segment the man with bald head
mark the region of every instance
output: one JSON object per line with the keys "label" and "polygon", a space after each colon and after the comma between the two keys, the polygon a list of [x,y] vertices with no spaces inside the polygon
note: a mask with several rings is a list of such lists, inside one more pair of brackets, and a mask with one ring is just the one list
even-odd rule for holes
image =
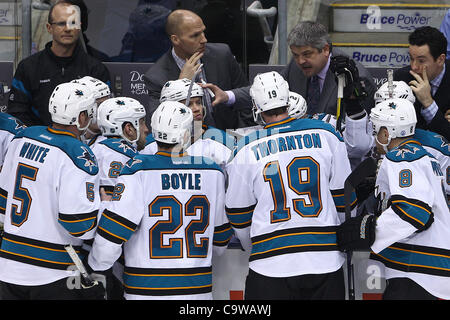
{"label": "man with bald head", "polygon": [[[150,126],[151,116],[159,104],[160,93],[163,86],[167,81],[185,78],[192,79],[197,72],[196,81],[213,83],[228,90],[248,85],[248,81],[245,76],[227,44],[219,43],[208,43],[205,34],[206,27],[200,17],[192,11],[179,9],[174,11],[167,17],[166,31],[173,47],[161,57],[146,73],[144,77],[150,98],[147,108],[147,125]],[[251,120],[240,114],[244,109],[239,109],[221,104],[211,107],[212,97],[205,91],[205,102],[207,109],[207,114],[204,122],[208,125],[224,130],[252,125]]]}

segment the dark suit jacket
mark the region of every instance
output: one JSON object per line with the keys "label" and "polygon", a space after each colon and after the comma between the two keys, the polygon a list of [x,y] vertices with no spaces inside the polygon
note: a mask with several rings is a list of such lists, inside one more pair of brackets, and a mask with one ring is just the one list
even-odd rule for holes
{"label": "dark suit jacket", "polygon": [[[320,113],[322,112],[335,115],[337,110],[337,85],[334,74],[328,69],[323,85],[319,102],[316,113]],[[307,97],[307,88],[309,80],[303,73],[296,63],[292,58],[288,65],[280,73],[289,84],[290,91],[293,91],[301,95],[306,99]],[[374,105],[374,94],[376,91],[376,86],[372,76],[366,68],[356,61],[360,77],[364,79],[368,96],[363,102],[364,107],[368,114],[369,114]],[[240,107],[251,104],[251,98],[249,94],[249,87],[234,89],[233,91],[236,97],[236,101],[235,106]],[[334,56],[340,55],[349,56],[338,49],[334,48],[332,52]]]}
{"label": "dark suit jacket", "polygon": [[[418,121],[416,127],[432,131],[440,134],[450,141],[450,123],[445,119],[444,114],[450,107],[450,60],[446,60],[445,64],[446,66],[446,70],[444,76],[438,89],[433,97],[439,109],[435,116],[430,123],[427,124],[420,112],[423,106],[417,99],[415,104],[417,119]],[[399,81],[403,81],[408,83],[415,78],[409,73],[410,69],[410,66],[396,70],[394,73],[394,80]]]}
{"label": "dark suit jacket", "polygon": [[[220,43],[207,43],[204,55],[201,60],[206,74],[206,81],[215,84],[224,90],[227,90],[248,85],[248,81],[230,50],[228,45]],[[145,73],[144,80],[150,96],[149,103],[147,107],[147,125],[150,127],[151,116],[159,104],[160,93],[163,86],[168,80],[174,80],[178,79],[180,71],[173,57],[170,49]],[[230,128],[237,128],[243,125],[239,117],[239,111],[237,108],[224,105],[216,105],[213,111],[213,119],[208,114],[205,119],[205,123],[223,130]]]}

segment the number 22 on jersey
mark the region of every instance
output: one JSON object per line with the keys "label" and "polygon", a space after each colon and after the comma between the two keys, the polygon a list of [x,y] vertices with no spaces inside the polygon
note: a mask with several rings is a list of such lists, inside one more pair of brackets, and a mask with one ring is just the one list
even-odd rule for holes
{"label": "number 22 on jersey", "polygon": [[[159,196],[155,198],[149,206],[149,213],[150,217],[162,217],[165,210],[168,214],[168,220],[160,220],[153,225],[150,229],[150,258],[158,258],[162,259],[173,258],[183,258],[183,244],[186,243],[187,258],[206,258],[208,250],[209,240],[207,237],[202,237],[198,244],[196,236],[205,233],[209,225],[210,204],[205,195],[194,195],[183,205],[175,196]],[[183,225],[183,217],[195,216],[199,211],[199,218],[191,220],[184,230],[184,239],[180,237],[176,238],[170,238],[167,245],[163,243],[163,237],[175,234]]]}

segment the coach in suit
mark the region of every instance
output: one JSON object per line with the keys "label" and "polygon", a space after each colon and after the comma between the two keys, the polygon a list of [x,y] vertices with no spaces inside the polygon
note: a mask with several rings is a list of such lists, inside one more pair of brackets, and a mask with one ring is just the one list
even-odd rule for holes
{"label": "coach in suit", "polygon": [[417,29],[409,35],[409,44],[410,66],[399,69],[394,72],[394,80],[399,80],[404,81],[409,84],[416,97],[416,101],[415,105],[417,118],[417,127],[429,130],[440,134],[450,140],[450,124],[446,119],[444,114],[450,110],[450,60],[446,60],[446,55],[447,41],[445,37],[438,29],[431,27],[422,27]]}
{"label": "coach in suit", "polygon": [[[215,83],[227,90],[248,85],[248,81],[234,57],[228,45],[219,43],[208,43],[204,33],[205,27],[201,18],[193,12],[179,9],[172,12],[167,18],[166,31],[170,38],[173,48],[167,52],[145,73],[144,78],[150,97],[147,112],[147,125],[150,125],[151,116],[159,104],[160,93],[163,86],[167,81],[185,78],[191,79],[198,70],[199,74],[195,80]],[[211,102],[213,98],[206,91],[204,101],[208,110],[204,123],[211,125],[223,130],[229,128],[238,128],[246,125],[240,114],[239,109],[221,104],[215,104],[213,109]]]}
{"label": "coach in suit", "polygon": [[[280,73],[289,84],[290,90],[302,95],[307,101],[308,107],[307,114],[323,113],[336,114],[337,108],[337,85],[334,73],[330,69],[330,64],[331,56],[348,56],[338,49],[332,48],[332,44],[328,33],[326,29],[322,24],[314,22],[301,22],[292,29],[288,37],[288,43],[293,56],[290,62]],[[249,87],[246,87],[225,91],[219,86],[212,84],[205,85],[216,93],[216,99],[213,103],[226,103],[241,108],[252,103],[249,93]],[[376,90],[376,86],[371,75],[361,64],[356,62],[356,66],[359,74],[359,80],[363,80],[366,90],[368,96],[361,101],[362,106],[368,114],[374,105],[373,97]]]}

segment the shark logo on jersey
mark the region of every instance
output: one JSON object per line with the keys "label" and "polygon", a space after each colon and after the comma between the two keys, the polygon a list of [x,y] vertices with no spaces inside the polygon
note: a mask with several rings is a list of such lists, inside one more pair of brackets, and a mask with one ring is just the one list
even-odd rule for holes
{"label": "shark logo on jersey", "polygon": [[185,114],[186,112],[187,111],[183,108],[179,108],[181,109],[179,110],[181,114]]}
{"label": "shark logo on jersey", "polygon": [[124,151],[122,152],[128,152],[126,151],[130,150],[134,152],[135,150],[134,148],[125,142],[126,141],[120,140],[122,141],[116,141],[112,143],[114,144],[118,144],[118,148],[120,148]]}
{"label": "shark logo on jersey", "polygon": [[136,159],[133,158],[126,162],[126,166],[130,168],[134,165],[137,164],[142,163],[142,160]]}
{"label": "shark logo on jersey", "polygon": [[418,151],[420,150],[420,149],[416,147],[412,147],[412,149],[410,148],[399,148],[396,155],[398,157],[404,158],[405,156],[405,154],[410,153],[414,154]]}
{"label": "shark logo on jersey", "polygon": [[15,130],[23,129],[26,128],[26,125],[25,125],[16,119],[15,121],[16,125]]}
{"label": "shark logo on jersey", "polygon": [[436,135],[433,137],[439,138],[442,142],[441,146],[442,148],[446,148],[447,146],[447,148],[450,153],[450,145],[448,141],[442,136],[440,135]]}
{"label": "shark logo on jersey", "polygon": [[78,159],[85,160],[84,166],[87,167],[89,167],[89,171],[92,172],[92,168],[97,166],[97,164],[94,156],[85,148],[87,147],[81,146],[82,150],[83,148],[83,153],[82,155],[77,157]]}
{"label": "shark logo on jersey", "polygon": [[125,105],[125,102],[122,100],[116,100],[116,104],[119,105]]}
{"label": "shark logo on jersey", "polygon": [[78,96],[83,96],[84,95],[83,91],[82,91],[78,89],[75,91],[75,94]]}

